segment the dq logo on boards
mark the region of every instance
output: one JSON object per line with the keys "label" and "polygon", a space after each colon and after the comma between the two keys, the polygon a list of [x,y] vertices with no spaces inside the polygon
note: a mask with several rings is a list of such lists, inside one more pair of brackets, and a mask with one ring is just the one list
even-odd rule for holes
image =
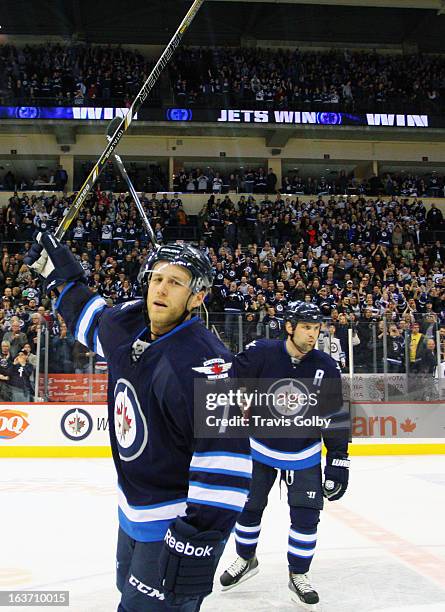
{"label": "dq logo on boards", "polygon": [[29,425],[28,414],[24,412],[12,409],[6,409],[4,410],[0,410],[0,439],[13,439],[20,435]]}

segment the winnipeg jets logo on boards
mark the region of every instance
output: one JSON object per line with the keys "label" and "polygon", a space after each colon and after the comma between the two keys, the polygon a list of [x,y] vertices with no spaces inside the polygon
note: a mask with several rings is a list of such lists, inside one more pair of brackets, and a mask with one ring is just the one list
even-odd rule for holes
{"label": "winnipeg jets logo on boards", "polygon": [[114,405],[114,426],[116,438],[119,450],[119,456],[124,461],[131,461],[139,457],[146,447],[148,439],[148,431],[146,418],[142,411],[135,389],[130,382],[122,378],[117,381],[114,391],[115,404]]}
{"label": "winnipeg jets logo on boards", "polygon": [[93,423],[91,415],[84,409],[77,407],[67,411],[62,417],[61,424],[62,433],[71,440],[76,441],[80,441],[89,436],[93,428]]}
{"label": "winnipeg jets logo on boards", "polygon": [[228,370],[232,367],[232,362],[226,362],[221,358],[215,358],[208,360],[204,361],[202,366],[192,368],[193,370],[206,375],[209,380],[222,379],[228,377]]}

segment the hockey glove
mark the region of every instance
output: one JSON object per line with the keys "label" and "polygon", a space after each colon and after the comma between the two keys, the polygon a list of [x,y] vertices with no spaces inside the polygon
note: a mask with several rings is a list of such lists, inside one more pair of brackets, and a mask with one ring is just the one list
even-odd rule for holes
{"label": "hockey glove", "polygon": [[348,485],[349,473],[349,468],[350,462],[346,454],[342,453],[327,453],[326,464],[324,472],[323,496],[332,501],[340,499],[346,491]]}
{"label": "hockey glove", "polygon": [[85,280],[84,270],[80,264],[67,246],[60,243],[56,237],[48,232],[37,234],[35,241],[24,259],[24,263],[29,267],[37,272],[45,281],[44,290],[48,294],[59,286],[65,283],[77,280]]}
{"label": "hockey glove", "polygon": [[222,534],[218,531],[199,532],[195,527],[186,523],[181,518],[177,518],[169,527],[164,540],[164,544],[159,557],[160,579],[166,601],[171,605],[180,605],[191,599],[199,596],[203,597],[211,593],[213,586],[213,580],[216,568],[216,552],[222,540]]}

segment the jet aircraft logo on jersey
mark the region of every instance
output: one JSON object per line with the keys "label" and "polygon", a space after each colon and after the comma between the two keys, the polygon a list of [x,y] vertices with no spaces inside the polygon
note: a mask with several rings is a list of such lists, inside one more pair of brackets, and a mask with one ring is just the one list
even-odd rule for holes
{"label": "jet aircraft logo on jersey", "polygon": [[193,370],[206,375],[209,380],[223,379],[228,377],[228,370],[232,367],[232,362],[226,362],[221,358],[216,358],[204,361],[202,366],[192,368]]}
{"label": "jet aircraft logo on jersey", "polygon": [[76,407],[65,412],[61,419],[61,429],[63,434],[69,439],[75,441],[79,441],[83,440],[89,436],[93,428],[93,423],[91,415],[84,409]]}
{"label": "jet aircraft logo on jersey", "polygon": [[148,431],[146,418],[142,411],[138,397],[133,385],[125,379],[122,378],[117,381],[114,392],[115,403],[114,408],[114,428],[119,451],[120,458],[124,461],[131,461],[139,457],[147,445],[148,437]]}

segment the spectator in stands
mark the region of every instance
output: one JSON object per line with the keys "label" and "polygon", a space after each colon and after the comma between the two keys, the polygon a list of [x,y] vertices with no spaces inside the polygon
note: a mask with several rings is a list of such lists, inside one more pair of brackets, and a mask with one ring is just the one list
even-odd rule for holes
{"label": "spectator in stands", "polygon": [[269,338],[276,339],[280,337],[282,333],[282,320],[277,318],[274,306],[270,306],[265,316],[262,321],[264,327]]}
{"label": "spectator in stands", "polygon": [[31,400],[33,391],[31,383],[31,377],[33,373],[33,368],[28,362],[28,356],[24,351],[20,351],[15,358],[13,363],[8,372],[9,379],[7,384],[11,387],[12,397],[12,401],[17,402],[27,402]]}
{"label": "spectator in stands", "polygon": [[387,341],[387,371],[391,373],[401,373],[404,369],[404,364],[405,350],[404,339],[395,323],[389,323],[389,331]]}
{"label": "spectator in stands", "polygon": [[122,284],[122,286],[118,289],[117,294],[117,303],[122,303],[127,302],[134,299],[134,295],[133,288],[130,284],[129,280],[125,279]]}
{"label": "spectator in stands", "polygon": [[23,348],[22,350],[28,357],[28,362],[32,367],[35,370],[37,363],[37,358],[36,354],[32,353],[32,348],[30,344],[26,343]]}
{"label": "spectator in stands", "polygon": [[410,371],[415,373],[419,372],[420,363],[421,363],[425,352],[427,347],[427,339],[425,335],[420,332],[420,323],[416,321],[412,325],[410,337],[409,353],[410,363]]}
{"label": "spectator in stands", "polygon": [[436,346],[434,339],[430,338],[426,341],[425,350],[422,355],[420,360],[419,367],[419,372],[421,373],[428,374],[432,377],[433,374],[437,365],[437,361]]}
{"label": "spectator in stands", "polygon": [[445,362],[445,321],[441,321],[439,329],[440,345],[441,362]]}
{"label": "spectator in stands", "polygon": [[336,334],[336,328],[335,324],[329,324],[327,330],[320,339],[319,345],[323,351],[327,353],[338,363],[339,367],[344,368],[346,364],[345,355],[341,347],[341,343]]}
{"label": "spectator in stands", "polygon": [[9,384],[9,371],[13,363],[13,359],[10,352],[10,342],[3,340],[1,344],[0,363],[0,399],[4,401],[11,401],[12,396],[11,391]]}
{"label": "spectator in stands", "polygon": [[37,342],[39,331],[41,332],[42,328],[42,319],[39,313],[35,312],[35,313],[31,314],[31,319],[30,324],[27,331],[27,337],[30,344],[32,348],[32,352],[35,353],[36,352]]}
{"label": "spectator in stands", "polygon": [[66,188],[68,181],[68,176],[67,172],[62,165],[59,165],[56,172],[55,177],[55,181],[56,189],[61,192],[66,193]]}
{"label": "spectator in stands", "polygon": [[251,342],[258,339],[260,337],[258,333],[258,326],[256,316],[254,312],[247,311],[245,317],[245,323],[243,326],[243,345],[245,346]]}
{"label": "spectator in stands", "polygon": [[93,352],[92,354],[89,350],[76,340],[75,341],[73,347],[72,355],[74,367],[75,374],[82,374],[89,373],[93,371],[94,362],[90,359],[95,356]]}
{"label": "spectator in stands", "polygon": [[243,313],[245,308],[242,294],[238,291],[236,282],[231,282],[227,290],[222,294],[224,298],[225,330],[225,339],[234,351],[238,345],[237,339],[238,337],[239,317]]}
{"label": "spectator in stands", "polygon": [[419,392],[418,399],[425,401],[429,401],[438,399],[437,386],[434,377],[437,370],[437,360],[436,345],[434,339],[430,338],[426,342],[426,346],[418,365],[418,384]]}
{"label": "spectator in stands", "polygon": [[4,309],[0,309],[0,342],[2,341],[5,333],[6,333],[7,329],[7,322],[5,317],[5,313]]}
{"label": "spectator in stands", "polygon": [[50,363],[50,371],[57,373],[74,373],[73,350],[75,339],[69,331],[64,321],[60,319],[60,329],[59,334],[51,338]]}
{"label": "spectator in stands", "polygon": [[20,321],[18,317],[13,317],[10,322],[10,331],[7,331],[4,335],[3,340],[9,342],[10,348],[10,352],[12,359],[14,359],[28,341],[26,334],[21,331]]}
{"label": "spectator in stands", "polygon": [[[443,215],[441,210],[437,208],[437,205],[433,202],[430,209],[426,215],[426,222],[431,229],[437,228],[436,229],[441,227],[443,223]],[[438,193],[436,196],[437,197]]]}
{"label": "spectator in stands", "polygon": [[269,171],[267,176],[266,185],[266,193],[268,193],[272,194],[276,193],[276,188],[277,182],[278,180],[276,175],[272,168],[269,168]]}

